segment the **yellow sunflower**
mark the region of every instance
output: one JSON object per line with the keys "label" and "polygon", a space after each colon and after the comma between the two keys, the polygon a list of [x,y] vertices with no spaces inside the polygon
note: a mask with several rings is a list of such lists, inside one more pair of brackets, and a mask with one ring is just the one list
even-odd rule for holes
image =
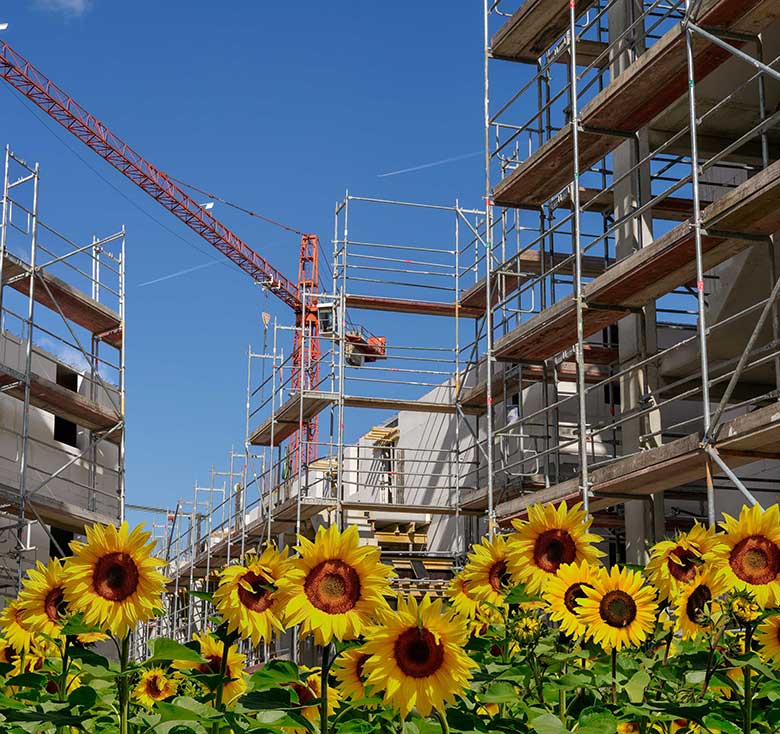
{"label": "yellow sunflower", "polygon": [[[223,643],[211,634],[206,633],[202,635],[195,633],[193,638],[199,642],[201,655],[207,661],[202,663],[187,661],[175,661],[173,667],[179,670],[189,670],[208,675],[218,675],[221,669],[223,649]],[[244,670],[246,656],[239,653],[236,644],[228,647],[228,654],[226,668],[226,676],[229,680],[224,683],[222,699],[225,704],[230,704],[247,690],[247,677]]]}
{"label": "yellow sunflower", "polygon": [[64,570],[60,559],[52,558],[47,565],[37,561],[36,568],[29,570],[18,598],[19,606],[26,625],[31,631],[43,633],[51,637],[60,636],[65,613],[64,592]]}
{"label": "yellow sunflower", "polygon": [[428,716],[433,708],[443,712],[446,703],[452,702],[457,694],[462,694],[467,687],[472,668],[477,667],[464,650],[468,637],[468,631],[463,618],[443,607],[442,599],[432,601],[426,593],[419,604],[413,597],[405,601],[399,597],[397,613],[388,612],[383,615],[382,625],[369,629],[363,651],[370,656],[364,665],[366,684],[375,691],[383,693],[385,703],[399,710],[403,718],[415,707],[422,717]]}
{"label": "yellow sunflower", "polygon": [[173,675],[168,675],[162,667],[152,667],[143,672],[133,691],[134,697],[143,705],[149,708],[153,707],[156,702],[165,700],[175,695],[178,687],[178,678]]}
{"label": "yellow sunflower", "polygon": [[19,659],[19,653],[16,649],[7,639],[0,637],[0,664],[5,664],[16,665]]}
{"label": "yellow sunflower", "polygon": [[499,534],[490,539],[482,538],[481,542],[473,546],[466,565],[462,572],[463,581],[471,596],[478,601],[484,601],[498,607],[505,606],[505,593],[510,590],[512,584],[508,570],[507,545],[505,538]]}
{"label": "yellow sunflower", "polygon": [[333,671],[333,675],[339,682],[339,689],[344,698],[356,700],[364,699],[367,695],[364,683],[364,666],[369,657],[361,648],[352,648],[341,653],[337,659]]}
{"label": "yellow sunflower", "polygon": [[604,554],[593,545],[601,540],[598,535],[588,532],[592,521],[586,518],[586,514],[579,503],[568,510],[565,502],[561,502],[557,509],[552,505],[537,504],[528,508],[528,521],[514,520],[513,524],[517,532],[508,539],[508,556],[509,570],[513,577],[524,583],[529,593],[539,593],[562,565],[585,561],[593,564]]}
{"label": "yellow sunflower", "polygon": [[761,646],[761,652],[764,658],[780,663],[780,615],[773,615],[764,620],[758,627],[756,633],[756,638]]}
{"label": "yellow sunflower", "polygon": [[4,635],[7,640],[17,651],[26,653],[29,649],[34,639],[34,633],[29,629],[18,600],[14,600],[5,606],[0,615],[0,625],[4,630]]}
{"label": "yellow sunflower", "polygon": [[100,632],[85,632],[77,635],[77,641],[83,645],[89,645],[109,639],[108,635]]}
{"label": "yellow sunflower", "polygon": [[357,528],[353,525],[341,533],[335,525],[326,529],[320,527],[313,542],[300,536],[299,558],[293,560],[293,568],[279,582],[287,626],[301,625],[301,636],[313,634],[318,645],[328,645],[334,637],[340,641],[356,639],[379,611],[388,608],[384,596],[389,593],[388,578],[392,570],[380,562],[380,549],[374,546],[360,546]]}
{"label": "yellow sunflower", "polygon": [[156,569],[164,564],[163,560],[152,557],[155,542],[147,543],[151,535],[139,526],[130,531],[126,522],[119,527],[94,525],[86,529],[87,543],[75,542],[70,544],[74,555],[65,561],[64,597],[71,611],[83,613],[85,623],[109,630],[117,637],[123,637],[140,622],[149,621],[154,615],[155,609],[161,607],[161,596],[167,579]]}
{"label": "yellow sunflower", "polygon": [[676,597],[676,612],[677,627],[680,631],[683,639],[693,639],[701,632],[706,632],[711,626],[711,615],[715,610],[716,600],[729,589],[721,574],[714,567],[706,567],[703,571],[697,574],[689,584],[679,587],[679,591]]}
{"label": "yellow sunflower", "polygon": [[[310,721],[320,723],[320,711],[319,700],[322,694],[321,675],[321,668],[309,668],[303,665],[300,670],[307,675],[303,683],[297,683],[287,684],[295,691],[300,707],[300,714]],[[328,684],[327,694],[328,692],[327,712],[328,716],[332,716],[340,700],[339,692]],[[299,734],[307,731],[302,727],[284,727],[283,731],[293,734]]]}
{"label": "yellow sunflower", "polygon": [[590,577],[591,586],[582,588],[586,596],[578,601],[580,619],[586,630],[586,635],[607,650],[640,645],[653,630],[657,608],[656,589],[647,584],[640,573],[632,570],[613,567],[610,572],[600,569]]}
{"label": "yellow sunflower", "polygon": [[561,630],[572,638],[576,638],[584,634],[586,630],[579,616],[578,601],[586,596],[583,588],[591,586],[591,578],[596,572],[596,568],[586,561],[578,563],[562,564],[555,575],[547,584],[545,591],[545,596],[551,620],[559,623]]}
{"label": "yellow sunflower", "polygon": [[473,619],[478,615],[479,603],[477,599],[473,596],[468,583],[464,576],[464,571],[462,571],[454,576],[447,588],[446,593],[453,608],[462,616],[469,619]]}
{"label": "yellow sunflower", "polygon": [[726,533],[720,536],[725,544],[718,549],[717,558],[722,562],[724,576],[729,586],[752,593],[755,597],[755,601],[762,607],[780,605],[780,510],[776,504],[764,511],[756,505],[750,508],[743,506],[738,520],[724,513],[724,520],[721,524]]}
{"label": "yellow sunflower", "polygon": [[646,570],[649,579],[659,590],[663,598],[673,598],[681,587],[691,582],[699,571],[716,560],[718,550],[725,550],[720,536],[715,533],[714,529],[709,529],[696,522],[689,532],[678,534],[674,540],[660,541],[653,546]]}
{"label": "yellow sunflower", "polygon": [[255,645],[271,639],[275,633],[283,632],[281,595],[277,591],[279,580],[285,577],[292,567],[286,546],[281,552],[269,544],[259,557],[252,555],[245,558],[243,565],[226,566],[220,573],[219,585],[213,597],[216,609],[229,626],[229,632],[238,631],[242,638],[250,638]]}

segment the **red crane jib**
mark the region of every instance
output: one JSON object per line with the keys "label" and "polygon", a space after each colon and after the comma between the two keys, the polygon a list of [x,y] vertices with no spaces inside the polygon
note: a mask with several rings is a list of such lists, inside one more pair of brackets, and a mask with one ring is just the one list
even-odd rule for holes
{"label": "red crane jib", "polygon": [[299,314],[301,307],[297,286],[182,190],[164,173],[147,161],[7,44],[0,40],[0,76],[122,173],[233,262],[257,282],[263,285]]}

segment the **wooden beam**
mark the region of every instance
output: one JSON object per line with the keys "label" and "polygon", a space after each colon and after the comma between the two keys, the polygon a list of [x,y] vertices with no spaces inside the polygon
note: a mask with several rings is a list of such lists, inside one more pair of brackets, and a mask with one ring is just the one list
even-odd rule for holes
{"label": "wooden beam", "polygon": [[[633,133],[644,127],[686,92],[688,80],[685,53],[685,35],[676,24],[604,89],[583,107],[580,118],[583,129],[579,136],[580,170],[585,171],[623,142],[625,133]],[[572,147],[573,140],[571,123],[567,123],[555,136],[540,147],[495,187],[494,198],[496,204],[507,207],[540,206],[573,179]],[[705,0],[699,13],[698,24],[742,33],[757,34],[780,16],[780,6],[773,0]],[[731,57],[730,53],[696,35],[694,42],[696,80],[703,78]]]}
{"label": "wooden beam", "polygon": [[[584,286],[583,291],[586,306],[583,318],[585,338],[614,323],[632,311],[691,281],[696,275],[695,244],[692,223],[687,221],[678,225],[647,246],[633,253]],[[705,208],[702,213],[702,224],[709,233],[701,237],[705,271],[749,247],[754,242],[739,235],[768,236],[780,229],[780,160],[741,184]],[[495,356],[502,360],[542,361],[562,351],[576,342],[576,308],[572,298],[567,298],[552,305],[498,340],[495,345]]]}
{"label": "wooden beam", "polygon": [[[561,36],[565,33],[569,25],[569,0],[526,0],[520,7],[491,38],[491,51],[494,58],[530,63],[534,63]],[[594,4],[595,0],[577,0],[576,9],[578,16]]]}

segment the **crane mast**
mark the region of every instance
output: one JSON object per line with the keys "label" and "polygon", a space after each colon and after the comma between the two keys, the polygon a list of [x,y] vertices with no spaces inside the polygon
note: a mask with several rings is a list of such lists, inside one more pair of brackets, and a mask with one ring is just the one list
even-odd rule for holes
{"label": "crane mast", "polygon": [[[318,239],[316,235],[302,235],[298,284],[291,281],[184,191],[167,175],[140,155],[5,42],[0,40],[0,76],[52,118],[128,178],[261,285],[294,310],[296,325],[292,385],[297,390],[317,387],[319,380],[319,342],[315,300],[308,296],[306,306],[301,293],[316,293],[318,285]],[[295,461],[308,461],[317,446],[317,419],[306,424],[306,456],[300,456],[300,438],[297,433],[293,439]],[[301,385],[301,376],[307,384]]]}

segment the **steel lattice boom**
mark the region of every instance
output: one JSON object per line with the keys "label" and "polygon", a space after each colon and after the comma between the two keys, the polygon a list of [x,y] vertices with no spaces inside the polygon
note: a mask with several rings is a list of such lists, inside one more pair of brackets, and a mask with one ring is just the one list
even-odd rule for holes
{"label": "steel lattice boom", "polygon": [[6,43],[0,40],[0,75],[20,92],[131,180],[248,274],[300,314],[301,308],[297,285],[287,278],[181,189],[163,172],[144,159]]}

